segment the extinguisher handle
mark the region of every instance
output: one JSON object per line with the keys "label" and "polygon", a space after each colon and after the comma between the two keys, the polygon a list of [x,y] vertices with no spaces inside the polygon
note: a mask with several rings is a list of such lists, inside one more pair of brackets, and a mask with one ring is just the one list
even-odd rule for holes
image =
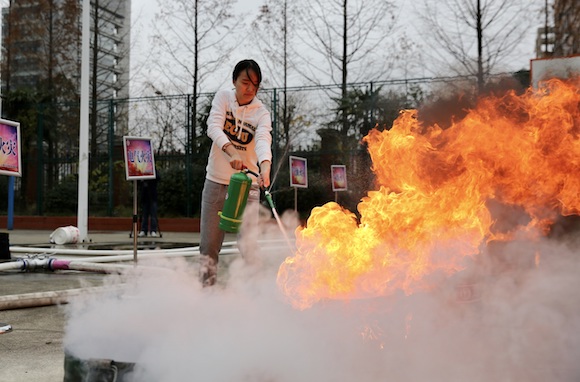
{"label": "extinguisher handle", "polygon": [[246,173],[249,173],[255,176],[255,177],[259,177],[259,174],[256,173],[248,169],[247,167],[248,166],[242,165],[242,171]]}

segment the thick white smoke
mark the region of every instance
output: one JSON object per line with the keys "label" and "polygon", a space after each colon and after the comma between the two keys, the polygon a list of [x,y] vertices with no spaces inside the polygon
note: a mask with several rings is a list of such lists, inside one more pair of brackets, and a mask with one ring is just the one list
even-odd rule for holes
{"label": "thick white smoke", "polygon": [[70,303],[64,346],[69,353],[81,359],[107,359],[135,363],[133,381],[189,381],[200,380],[216,382],[249,381],[272,382],[321,381],[543,381],[575,381],[580,379],[580,308],[580,263],[577,247],[545,239],[541,242],[520,241],[491,250],[484,249],[467,270],[445,279],[432,292],[406,296],[402,294],[364,300],[326,301],[304,311],[295,310],[287,303],[275,285],[278,265],[289,252],[284,248],[260,253],[263,260],[259,266],[248,266],[239,258],[232,258],[225,273],[223,262],[220,284],[212,288],[201,289],[197,275],[197,264],[181,259],[145,264],[158,266],[166,271],[152,272],[137,269],[134,274],[108,278],[109,283],[119,289],[109,294]]}

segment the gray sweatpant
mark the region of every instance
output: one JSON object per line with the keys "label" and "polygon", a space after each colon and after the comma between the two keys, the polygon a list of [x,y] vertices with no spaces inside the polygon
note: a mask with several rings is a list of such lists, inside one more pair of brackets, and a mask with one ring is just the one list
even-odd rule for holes
{"label": "gray sweatpant", "polygon": [[[202,193],[200,230],[200,276],[202,283],[206,286],[213,285],[216,281],[218,261],[224,238],[225,232],[219,228],[219,222],[220,218],[218,212],[222,211],[228,186],[216,183],[207,179],[206,178]],[[256,227],[258,223],[259,203],[260,195],[258,187],[252,187],[249,194],[245,211],[243,215],[243,221],[241,229],[241,234],[245,232],[245,227]],[[250,257],[257,247],[250,243],[258,239],[256,238],[250,238],[248,242],[244,237],[244,244],[239,246],[240,251],[244,257]],[[255,232],[255,228],[251,231]]]}

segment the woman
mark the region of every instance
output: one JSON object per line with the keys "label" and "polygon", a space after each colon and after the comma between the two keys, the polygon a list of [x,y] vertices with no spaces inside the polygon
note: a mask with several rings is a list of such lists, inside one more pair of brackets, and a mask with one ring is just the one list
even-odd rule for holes
{"label": "woman", "polygon": [[246,167],[252,172],[259,175],[257,178],[250,174],[252,184],[244,219],[250,214],[257,220],[259,197],[259,187],[269,187],[272,155],[271,148],[271,119],[270,114],[263,104],[256,96],[262,77],[259,65],[253,60],[242,60],[236,64],[232,76],[234,89],[218,91],[213,99],[208,122],[208,136],[213,141],[206,169],[206,177],[202,194],[200,238],[200,251],[201,255],[200,278],[204,286],[212,286],[216,281],[218,260],[225,234],[219,227],[219,217],[218,212],[222,210],[229,181],[232,175]]}

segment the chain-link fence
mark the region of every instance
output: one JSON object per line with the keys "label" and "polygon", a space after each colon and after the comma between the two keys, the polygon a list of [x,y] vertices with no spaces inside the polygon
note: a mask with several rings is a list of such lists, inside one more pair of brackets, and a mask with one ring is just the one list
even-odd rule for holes
{"label": "chain-link fence", "polygon": [[[360,140],[372,128],[389,128],[401,109],[417,107],[443,87],[475,88],[475,77],[449,77],[399,80],[350,84],[344,90],[339,86],[311,86],[260,90],[258,97],[271,109],[273,122],[273,178],[272,192],[279,210],[292,209],[297,205],[299,211],[306,213],[313,207],[338,198],[340,203],[353,211],[360,199],[372,186],[371,162]],[[122,136],[150,137],[153,143],[156,166],[161,178],[159,185],[159,215],[166,217],[191,217],[198,216],[207,156],[212,143],[207,136],[207,120],[213,93],[199,94],[195,105],[191,95],[161,95],[134,99],[102,101],[93,106],[90,128],[89,216],[132,216],[133,187],[125,178],[122,142]],[[16,215],[76,215],[78,191],[77,184],[78,156],[78,105],[57,105],[33,105],[25,117],[21,117],[23,176],[16,179],[14,191],[14,210]],[[288,158],[291,154],[308,160],[308,188],[296,190],[289,186]],[[348,192],[332,193],[330,167],[334,164],[347,165]],[[7,211],[9,184],[7,177],[0,177],[0,194],[5,194],[0,210]],[[8,114],[5,119],[18,120]]]}

